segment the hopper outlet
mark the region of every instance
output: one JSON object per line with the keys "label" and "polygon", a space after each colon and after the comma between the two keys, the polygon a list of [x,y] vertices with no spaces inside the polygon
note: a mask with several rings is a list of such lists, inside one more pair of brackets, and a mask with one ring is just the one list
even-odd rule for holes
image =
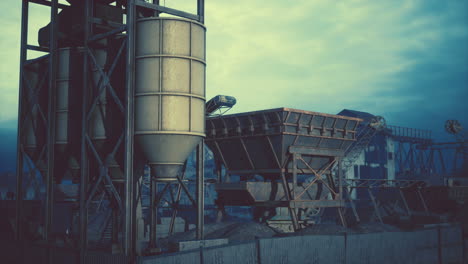
{"label": "hopper outlet", "polygon": [[141,150],[151,169],[153,177],[159,181],[175,181],[182,166],[190,154],[205,135],[205,27],[198,22],[184,19],[164,17],[151,17],[137,20],[135,73],[136,77],[134,98],[135,106],[135,143]]}

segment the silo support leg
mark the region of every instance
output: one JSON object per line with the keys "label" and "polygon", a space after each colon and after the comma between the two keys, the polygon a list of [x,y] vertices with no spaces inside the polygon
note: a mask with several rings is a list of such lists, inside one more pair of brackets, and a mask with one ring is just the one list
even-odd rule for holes
{"label": "silo support leg", "polygon": [[197,200],[197,229],[196,231],[197,239],[201,240],[204,239],[204,141],[203,138],[197,148],[197,178],[196,194]]}
{"label": "silo support leg", "polygon": [[[291,208],[290,204],[288,207],[289,213],[290,214],[294,230],[295,231],[299,230],[299,225],[296,212],[294,208]],[[290,191],[285,175],[284,171],[282,171],[281,174],[282,183],[284,191],[285,194],[288,201],[291,201],[291,195]]]}

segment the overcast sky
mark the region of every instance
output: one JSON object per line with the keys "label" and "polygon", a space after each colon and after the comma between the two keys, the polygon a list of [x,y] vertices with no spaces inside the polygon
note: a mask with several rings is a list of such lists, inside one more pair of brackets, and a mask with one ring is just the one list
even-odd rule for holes
{"label": "overcast sky", "polygon": [[[363,111],[384,116],[391,124],[411,127],[432,129],[436,135],[443,135],[443,127],[445,119],[458,119],[468,128],[468,1],[464,0],[299,0],[293,1],[241,0],[237,1],[219,0],[206,0],[207,52],[207,97],[223,94],[235,96],[239,101],[232,112],[240,112],[281,106],[334,114],[345,108]],[[2,0],[0,4],[1,37],[0,106],[0,125],[13,124],[17,114],[21,0]],[[31,7],[30,44],[36,44],[38,29],[47,23],[48,9]],[[164,4],[194,12],[196,0],[160,0]],[[194,3],[187,7],[187,2]]]}

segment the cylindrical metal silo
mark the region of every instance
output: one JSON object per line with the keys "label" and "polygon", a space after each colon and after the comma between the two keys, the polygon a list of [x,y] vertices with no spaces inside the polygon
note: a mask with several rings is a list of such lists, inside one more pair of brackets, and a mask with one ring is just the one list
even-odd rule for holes
{"label": "cylindrical metal silo", "polygon": [[135,121],[135,142],[147,159],[154,177],[161,181],[174,180],[181,167],[195,147],[205,135],[205,27],[201,24],[194,21],[177,18],[161,17],[142,18],[137,21],[136,58]]}
{"label": "cylindrical metal silo", "polygon": [[41,108],[43,113],[46,113],[48,101],[48,89],[47,87],[48,81],[47,77],[48,55],[46,55],[26,62],[24,66],[24,88],[23,99],[26,103],[23,104],[23,123],[22,125],[24,133],[22,133],[24,150],[42,173],[45,169],[44,162],[39,159],[40,150],[41,150],[46,141],[46,124],[41,115]]}
{"label": "cylindrical metal silo", "polygon": [[81,140],[81,91],[83,88],[82,78],[83,66],[82,62],[83,52],[83,48],[72,48],[68,47],[59,49],[58,54],[58,63],[56,85],[56,112],[55,135],[55,144],[58,154],[58,158],[62,158],[68,155],[67,163],[73,174],[75,174],[79,168],[79,164],[75,157],[79,154],[79,144]]}
{"label": "cylindrical metal silo", "polygon": [[[30,111],[26,111],[24,121],[24,135],[24,149],[27,154],[31,158],[36,155],[37,146],[36,127],[38,115],[38,109],[30,104],[35,102],[26,101],[29,103],[26,107],[31,108]],[[26,64],[24,70],[24,76],[26,84],[24,88],[24,99],[27,100],[33,99],[34,94],[36,91],[40,79],[41,61],[32,61]]]}

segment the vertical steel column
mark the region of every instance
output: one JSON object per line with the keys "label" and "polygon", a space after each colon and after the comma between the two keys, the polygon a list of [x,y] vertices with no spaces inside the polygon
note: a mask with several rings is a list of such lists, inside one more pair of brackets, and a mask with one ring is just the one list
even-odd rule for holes
{"label": "vertical steel column", "polygon": [[204,5],[204,0],[198,0],[197,3],[197,14],[199,18],[199,22],[203,24],[204,24],[204,8],[205,10]]}
{"label": "vertical steel column", "polygon": [[[337,174],[338,180],[338,188],[339,192],[337,197],[339,199],[337,200],[343,201],[344,199],[342,183],[343,172],[342,163],[342,158],[339,158],[337,162],[338,162],[337,167],[338,165],[338,176]],[[339,208],[338,206],[338,212],[343,226],[346,227],[347,227],[346,219],[344,213],[344,209],[341,205]]]}
{"label": "vertical steel column", "polygon": [[22,122],[21,122],[23,114],[22,107],[23,96],[24,82],[23,78],[24,70],[24,64],[27,58],[27,42],[28,28],[29,6],[29,0],[22,0],[21,36],[20,60],[19,89],[19,95],[18,116],[17,135],[16,176],[17,180],[16,193],[16,239],[21,241],[22,237],[22,221],[23,199],[23,170],[22,135]]}
{"label": "vertical steel column", "polygon": [[88,40],[90,36],[90,16],[92,16],[91,8],[92,2],[91,0],[85,0],[84,9],[84,21],[85,25],[84,30],[84,47],[85,49],[83,61],[83,76],[82,120],[81,146],[80,181],[80,198],[79,239],[80,261],[81,264],[86,264],[87,239],[88,209],[86,205],[88,184],[88,167],[86,139],[87,133],[87,99],[89,87],[88,70],[89,65],[88,54]]}
{"label": "vertical steel column", "polygon": [[134,106],[135,64],[135,57],[136,11],[135,0],[128,0],[127,5],[127,15],[126,19],[127,33],[127,42],[126,89],[125,125],[125,223],[124,248],[125,254],[131,258],[135,255],[135,214],[134,193],[135,187],[133,175],[134,159],[133,161],[134,149]]}
{"label": "vertical steel column", "polygon": [[295,153],[291,156],[293,157],[292,163],[293,169],[293,183],[291,196],[292,200],[295,200],[296,196],[297,177],[297,155],[299,155]]}
{"label": "vertical steel column", "polygon": [[157,200],[157,183],[155,178],[154,175],[150,175],[150,227],[149,248],[153,249],[157,247],[157,233],[156,235],[157,229],[157,218],[158,206],[159,202],[155,200]]}
{"label": "vertical steel column", "polygon": [[291,217],[294,231],[300,230],[299,229],[299,225],[297,216],[296,212],[294,208],[291,208],[291,194],[285,174],[284,170],[284,167],[281,171],[280,177],[281,177],[283,188],[286,198],[288,202],[288,207],[289,213]]}
{"label": "vertical steel column", "polygon": [[49,52],[49,95],[48,118],[47,157],[47,162],[46,195],[45,221],[44,232],[44,240],[49,242],[51,233],[53,211],[54,199],[53,193],[54,189],[54,158],[55,136],[55,123],[56,93],[56,89],[57,51],[57,36],[56,32],[57,28],[56,19],[58,8],[58,0],[52,0],[51,3],[50,41]]}
{"label": "vertical steel column", "polygon": [[197,180],[196,185],[197,207],[197,224],[196,239],[200,240],[204,239],[204,140],[203,138],[197,147],[197,163],[196,178]]}

